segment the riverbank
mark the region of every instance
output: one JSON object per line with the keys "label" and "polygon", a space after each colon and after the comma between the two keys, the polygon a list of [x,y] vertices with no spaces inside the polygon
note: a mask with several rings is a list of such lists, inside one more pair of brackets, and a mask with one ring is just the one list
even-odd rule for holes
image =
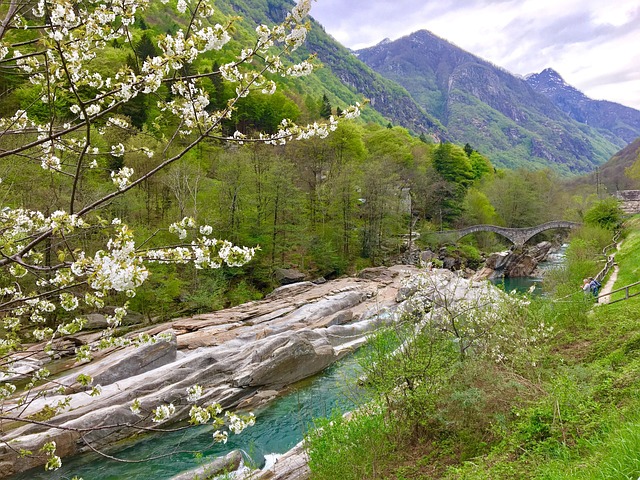
{"label": "riverbank", "polygon": [[[82,391],[68,392],[70,411],[54,419],[63,422],[66,432],[60,433],[54,428],[45,428],[51,421],[14,430],[13,446],[53,437],[61,448],[75,448],[77,453],[88,447],[104,449],[136,430],[122,424],[109,429],[109,436],[72,436],[67,429],[91,424],[100,416],[110,415],[107,425],[117,423],[113,415],[136,415],[129,408],[136,398],[144,409],[149,402],[174,402],[177,410],[184,411],[188,407],[173,399],[189,384],[199,383],[208,390],[202,401],[206,403],[219,402],[228,408],[253,409],[272,400],[288,389],[287,385],[321,370],[361,345],[372,332],[397,319],[391,312],[398,307],[410,316],[419,315],[427,305],[434,312],[447,311],[457,305],[493,303],[507,295],[485,282],[474,282],[448,270],[431,269],[420,272],[408,266],[365,270],[359,278],[337,280],[320,285],[305,283],[292,285],[275,291],[269,299],[213,314],[183,319],[145,329],[144,333],[170,332],[173,340],[139,349],[115,351],[84,369],[102,382],[102,395],[93,401]],[[298,441],[314,417],[330,415],[336,403],[332,399],[321,412],[325,395],[311,395],[320,407],[307,414],[305,422],[289,429],[298,429],[298,437],[283,438],[289,444],[261,446],[260,436],[271,437],[289,423],[280,410],[270,424],[268,417],[259,416],[262,426],[256,427],[257,437],[247,432],[248,444],[236,443],[234,436],[225,449],[211,447],[211,431],[203,428],[202,441],[196,428],[152,437],[118,454],[128,461],[173,453],[187,447],[215,457],[233,448],[241,448],[250,452],[258,466],[266,453],[282,453]],[[120,478],[137,471],[136,478],[165,478],[195,465],[193,454],[184,452],[179,461],[155,461],[151,467],[142,470],[126,465],[109,466],[90,457],[73,462],[52,477],[40,470],[26,472],[17,478],[63,478],[76,467],[87,476],[98,473],[101,478]],[[75,373],[55,379],[57,384],[74,381]],[[37,412],[38,404],[34,401],[29,411]],[[301,409],[300,397],[293,397]],[[359,375],[350,373],[349,378],[356,379]]]}
{"label": "riverbank", "polygon": [[[179,319],[129,332],[129,336],[164,334],[166,339],[137,348],[130,347],[97,352],[96,360],[86,365],[75,365],[39,388],[40,396],[23,407],[22,418],[35,419],[50,406],[62,401],[69,405],[65,412],[45,421],[29,422],[4,432],[2,439],[6,443],[0,447],[0,471],[3,477],[43,464],[46,458],[43,454],[19,458],[18,449],[37,451],[45,441],[56,441],[58,455],[66,457],[94,448],[103,449],[148,427],[156,429],[170,427],[170,422],[152,422],[148,412],[160,404],[172,404],[176,410],[173,418],[186,418],[191,405],[182,400],[186,389],[195,384],[202,386],[205,392],[199,402],[203,404],[219,403],[226,409],[252,410],[272,400],[292,384],[323,370],[364,343],[371,332],[394,319],[389,311],[395,307],[398,294],[402,291],[405,280],[417,271],[412,266],[366,269],[356,278],[344,278],[321,284],[302,282],[277,289],[263,300],[208,314]],[[91,388],[79,386],[75,379],[80,372],[91,375],[102,390],[98,398],[88,395]],[[96,341],[96,334],[84,334],[64,342]],[[140,414],[130,408],[135,401],[140,406]]]}
{"label": "riverbank", "polygon": [[[525,312],[514,312],[503,320],[510,323],[524,315],[531,315],[552,330],[535,355],[525,349],[519,359],[489,361],[481,356],[467,356],[461,364],[452,363],[437,372],[444,380],[436,395],[418,398],[411,394],[410,410],[398,398],[384,410],[374,432],[364,423],[340,426],[332,441],[314,444],[310,448],[321,453],[311,465],[314,479],[329,480],[340,470],[340,479],[372,478],[484,480],[529,478],[558,480],[639,478],[640,472],[640,362],[640,297],[594,309],[591,299],[581,294],[571,295],[562,301],[531,299]],[[549,293],[563,296],[576,290],[575,277],[596,273],[599,264],[586,260],[586,250],[598,253],[602,247],[589,246],[594,233],[585,231],[586,237],[577,237],[568,254],[570,265],[560,274],[569,280],[566,285],[555,282]],[[640,270],[640,223],[636,219],[616,259],[621,268],[616,287],[636,281]],[[375,455],[364,448],[348,451],[339,440],[341,434],[375,451]],[[374,437],[376,431],[385,431],[372,442],[367,443],[367,436]],[[375,469],[363,477],[362,472],[370,467]],[[414,418],[406,414],[412,410],[417,414]]]}

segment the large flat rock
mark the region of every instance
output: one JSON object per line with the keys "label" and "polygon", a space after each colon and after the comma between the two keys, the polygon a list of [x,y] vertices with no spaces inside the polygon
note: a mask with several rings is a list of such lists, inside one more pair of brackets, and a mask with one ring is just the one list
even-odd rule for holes
{"label": "large flat rock", "polygon": [[[134,414],[129,407],[134,400],[139,400],[143,413],[161,404],[175,403],[178,416],[185,417],[190,407],[184,400],[186,389],[197,383],[206,390],[200,404],[220,403],[226,408],[233,408],[251,398],[265,400],[275,397],[279,389],[322,370],[365,341],[367,334],[384,322],[392,321],[392,316],[383,313],[396,305],[396,295],[402,281],[416,271],[410,267],[401,267],[367,273],[367,278],[343,278],[320,284],[303,282],[279,288],[264,299],[221,311],[180,319],[141,329],[129,334],[171,332],[173,336],[170,342],[160,342],[135,349],[117,349],[102,353],[102,357],[87,365],[76,365],[74,370],[56,380],[63,379],[70,395],[53,394],[56,383],[42,387],[50,390],[48,397],[36,399],[24,407],[23,416],[35,414],[47,405],[68,399],[69,408],[47,422],[74,429],[121,424],[118,428],[106,428],[84,435],[95,447],[102,448],[137,431],[123,424],[151,425],[150,419]],[[1,440],[12,444],[10,448],[0,443],[0,466],[11,465],[10,469],[0,468],[0,478],[45,462],[42,456],[19,462],[14,449],[25,448],[36,451],[46,441],[55,440],[63,457],[88,449],[77,434],[39,424],[27,424],[5,433]],[[79,372],[89,373],[102,387],[102,394],[94,399],[73,385],[73,380]]]}

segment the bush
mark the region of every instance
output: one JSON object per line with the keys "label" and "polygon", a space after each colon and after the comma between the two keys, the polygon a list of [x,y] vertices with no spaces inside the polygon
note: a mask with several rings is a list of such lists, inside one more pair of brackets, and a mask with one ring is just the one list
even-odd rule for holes
{"label": "bush", "polygon": [[206,313],[224,308],[225,304],[225,294],[228,283],[222,270],[213,270],[209,271],[197,271],[197,283],[191,287],[185,295],[185,299],[189,309],[195,313]]}
{"label": "bush", "polygon": [[380,408],[369,406],[368,411],[356,412],[349,420],[338,414],[334,414],[331,419],[318,420],[315,424],[315,429],[306,438],[305,443],[309,457],[309,466],[314,480],[357,480],[383,478],[380,474],[386,466],[390,464],[394,457],[395,445],[390,441],[389,430],[389,422],[393,420]]}
{"label": "bush", "polygon": [[598,202],[584,214],[584,220],[587,225],[598,226],[609,230],[613,230],[619,228],[624,214],[620,207],[619,201],[613,198],[609,198]]}
{"label": "bush", "polygon": [[262,298],[262,293],[255,288],[246,281],[242,279],[239,283],[229,290],[227,297],[232,306],[239,305],[251,301],[258,300]]}

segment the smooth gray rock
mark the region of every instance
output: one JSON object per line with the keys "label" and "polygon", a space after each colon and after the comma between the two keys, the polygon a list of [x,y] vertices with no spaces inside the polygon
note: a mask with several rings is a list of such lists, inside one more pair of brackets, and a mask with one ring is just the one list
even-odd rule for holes
{"label": "smooth gray rock", "polygon": [[87,321],[84,327],[85,330],[103,329],[108,327],[108,323],[105,315],[98,313],[92,313],[85,316]]}
{"label": "smooth gray rock", "polygon": [[138,347],[129,349],[127,354],[107,365],[102,369],[95,372],[93,375],[93,385],[107,385],[122,379],[134,376],[157,368],[172,362],[176,360],[177,348],[177,342],[174,334],[170,342],[163,341]]}
{"label": "smooth gray rock", "polygon": [[308,464],[308,458],[302,441],[290,450],[279,457],[273,465],[267,469],[263,470],[249,472],[242,477],[241,480],[305,480],[309,479],[311,473]]}
{"label": "smooth gray rock", "polygon": [[243,459],[242,454],[239,450],[234,450],[226,455],[218,458],[207,464],[182,473],[172,477],[170,480],[211,480],[220,475],[232,472],[238,469]]}
{"label": "smooth gray rock", "polygon": [[[45,387],[48,395],[33,400],[25,409],[25,416],[37,413],[46,405],[69,399],[69,409],[50,421],[72,429],[120,423],[150,426],[149,411],[159,405],[173,403],[176,409],[175,419],[186,418],[191,405],[184,401],[187,387],[198,384],[206,390],[200,404],[220,403],[224,408],[234,409],[245,399],[269,399],[281,387],[318,372],[364,341],[366,337],[382,321],[374,314],[396,306],[395,297],[402,278],[409,278],[410,270],[405,267],[401,270],[378,271],[379,280],[339,279],[320,285],[304,282],[280,288],[269,298],[205,316],[177,320],[142,330],[154,334],[164,331],[174,331],[182,341],[180,355],[176,351],[175,340],[145,346],[140,349],[119,349],[103,352],[91,363],[79,366]],[[63,457],[87,448],[75,432],[65,432],[42,425],[26,425],[7,432],[0,440],[11,443],[12,447],[37,451],[45,441],[55,440]],[[27,462],[18,459],[16,451],[0,443],[0,478],[43,463],[45,459],[34,457]],[[85,391],[68,391],[63,395],[55,391],[57,384],[72,385],[80,372],[93,376],[102,387],[102,395],[90,398]],[[96,448],[104,448],[119,440],[136,433],[136,428],[121,427],[102,429],[88,435]],[[188,343],[197,333],[211,338],[206,346],[190,349]],[[140,401],[142,413],[136,416],[129,408],[135,399]],[[345,325],[328,325],[348,321]]]}
{"label": "smooth gray rock", "polygon": [[321,371],[335,361],[335,353],[330,343],[322,336],[310,330],[303,330],[294,333],[287,338],[283,336],[270,344],[273,349],[263,349],[252,357],[257,361],[256,366],[248,373],[237,378],[236,385],[240,387],[251,386],[283,386],[312,375]]}
{"label": "smooth gray rock", "polygon": [[288,285],[284,285],[275,289],[267,295],[266,294],[265,299],[270,300],[294,296],[314,288],[315,284],[309,281],[305,281],[292,284]]}

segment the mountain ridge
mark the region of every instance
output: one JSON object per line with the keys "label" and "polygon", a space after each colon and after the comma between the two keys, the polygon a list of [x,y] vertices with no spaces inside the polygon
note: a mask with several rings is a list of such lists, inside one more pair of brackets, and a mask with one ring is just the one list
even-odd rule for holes
{"label": "mountain ridge", "polygon": [[579,90],[566,82],[557,71],[551,68],[547,68],[539,73],[530,74],[525,77],[527,82],[533,89],[549,98],[562,110],[574,119],[582,123],[588,124],[596,128],[610,132],[627,143],[633,142],[640,134],[640,111],[618,103],[605,100],[596,100],[589,97]]}
{"label": "mountain ridge", "polygon": [[535,91],[524,78],[513,75],[505,69],[464,50],[426,30],[420,30],[397,40],[356,51],[358,58],[382,75],[404,86],[420,107],[432,114],[443,124],[451,138],[458,143],[468,143],[488,155],[496,165],[513,168],[519,166],[538,168],[549,166],[567,174],[588,172],[604,162],[628,142],[608,131],[603,132],[587,124],[579,122],[563,111],[547,96]]}

